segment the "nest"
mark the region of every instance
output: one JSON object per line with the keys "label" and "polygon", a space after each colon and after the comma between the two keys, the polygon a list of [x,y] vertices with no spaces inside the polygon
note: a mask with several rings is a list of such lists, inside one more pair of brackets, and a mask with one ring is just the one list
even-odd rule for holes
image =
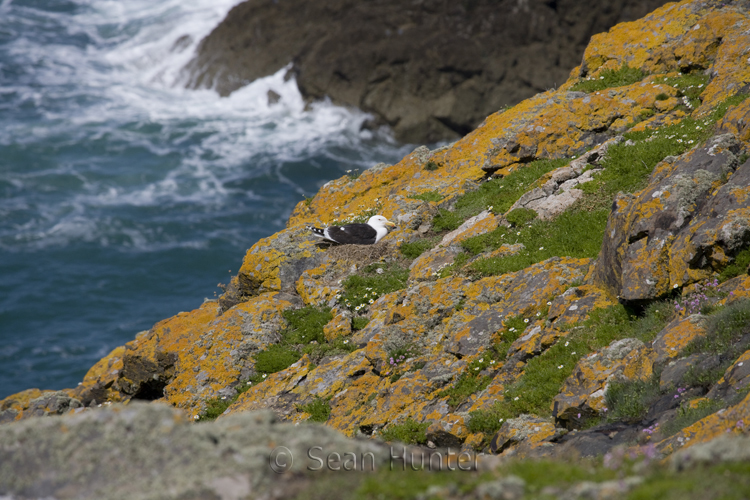
{"label": "nest", "polygon": [[321,245],[322,247],[328,246],[327,254],[329,258],[338,261],[348,261],[356,263],[358,267],[385,260],[395,261],[402,260],[403,257],[395,245],[387,242],[381,242],[371,245],[357,245],[353,244],[341,245],[331,244]]}

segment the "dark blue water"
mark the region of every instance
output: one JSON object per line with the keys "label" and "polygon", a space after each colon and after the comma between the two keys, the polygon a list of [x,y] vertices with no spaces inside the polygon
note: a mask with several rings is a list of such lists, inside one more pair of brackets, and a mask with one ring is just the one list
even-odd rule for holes
{"label": "dark blue water", "polygon": [[[307,112],[293,80],[284,83],[283,70],[222,99],[212,91],[185,91],[181,69],[190,58],[198,41],[220,21],[237,0],[164,1],[0,0],[0,398],[30,387],[53,389],[75,386],[98,359],[163,318],[198,307],[205,297],[215,298],[216,285],[236,273],[246,249],[261,238],[282,229],[295,203],[350,168],[366,168],[380,161],[397,162],[409,149],[396,145],[385,135],[359,131],[366,115],[323,103]],[[269,88],[283,96],[278,105],[268,105]]]}

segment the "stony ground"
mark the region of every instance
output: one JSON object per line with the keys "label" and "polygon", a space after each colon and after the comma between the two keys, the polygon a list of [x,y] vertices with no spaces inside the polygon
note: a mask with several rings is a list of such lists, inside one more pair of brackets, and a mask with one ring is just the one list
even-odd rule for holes
{"label": "stony ground", "polygon": [[[174,443],[185,437],[219,432],[226,447],[216,454],[234,465],[189,468],[190,483],[167,471],[205,452],[186,444],[160,474],[170,477],[152,498],[192,498],[213,490],[218,499],[282,495],[317,498],[318,492],[345,491],[362,498],[537,498],[665,497],[676,495],[747,497],[746,422],[750,423],[750,131],[746,81],[750,83],[750,7],[747,2],[687,1],[668,5],[638,21],[620,25],[594,38],[566,84],[488,117],[480,127],[452,145],[432,151],[421,146],[395,166],[380,164],[365,172],[334,180],[296,207],[286,229],[253,245],[221,299],[161,321],[94,365],[77,388],[54,392],[31,389],[0,401],[0,459],[0,496],[82,498],[91,467],[43,460],[82,440],[104,441],[110,431],[83,431],[95,422],[114,427],[124,418],[145,429],[156,453],[177,453]],[[295,452],[314,446],[315,438],[341,440],[342,446],[375,446],[378,464],[388,462],[387,443],[405,443],[448,466],[461,464],[458,453],[481,454],[477,472],[432,474],[420,472],[309,475],[304,470],[279,483],[262,463],[262,456],[289,440],[297,428],[301,436]],[[398,228],[373,247],[318,247],[305,226],[365,219],[376,212],[398,222]],[[232,444],[245,419],[269,419],[269,410],[280,423],[256,432],[254,444]],[[139,423],[159,402],[173,406],[165,429]],[[78,456],[83,463],[108,453],[101,447]],[[116,482],[128,466],[100,473]],[[119,453],[139,461],[140,447],[135,445]],[[154,402],[131,412],[132,401]],[[39,484],[35,466],[50,476]]]}

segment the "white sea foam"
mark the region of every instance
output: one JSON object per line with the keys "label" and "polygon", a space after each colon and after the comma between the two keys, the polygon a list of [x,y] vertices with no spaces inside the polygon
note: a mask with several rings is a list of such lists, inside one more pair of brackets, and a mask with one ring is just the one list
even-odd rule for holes
{"label": "white sea foam", "polygon": [[[13,195],[0,200],[0,211],[12,225],[0,225],[0,246],[7,249],[66,245],[71,242],[93,242],[103,246],[117,244],[139,249],[162,249],[166,245],[199,247],[218,234],[234,235],[237,229],[229,224],[216,229],[209,219],[260,213],[279,224],[294,203],[273,198],[308,195],[333,175],[329,163],[344,163],[344,168],[366,168],[383,158],[394,158],[404,153],[383,133],[373,140],[371,132],[359,130],[368,115],[324,102],[307,109],[293,78],[285,81],[286,67],[223,98],[211,90],[190,91],[182,87],[181,70],[193,55],[197,44],[225,15],[238,0],[163,1],[139,0],[77,0],[72,13],[16,5],[6,0],[0,3],[0,32],[13,33],[0,56],[22,75],[15,81],[0,81],[0,154],[4,148],[26,163],[0,170],[0,185],[13,186]],[[185,205],[205,215],[201,220],[203,234],[179,235],[156,229],[186,218]],[[160,213],[129,215],[128,210],[163,209]],[[282,97],[277,104],[269,104],[268,93],[271,89]],[[177,207],[172,217],[168,207]],[[280,185],[287,190],[268,189]]]}

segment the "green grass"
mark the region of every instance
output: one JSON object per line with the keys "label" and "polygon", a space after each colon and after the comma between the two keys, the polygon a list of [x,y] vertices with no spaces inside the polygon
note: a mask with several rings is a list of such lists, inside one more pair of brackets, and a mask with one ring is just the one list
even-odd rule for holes
{"label": "green grass", "polygon": [[[405,288],[408,280],[409,271],[394,263],[376,263],[364,267],[361,271],[346,278],[342,284],[344,290],[338,302],[353,310],[357,311],[368,306],[371,300],[373,301],[385,294]],[[378,273],[378,269],[383,271]]]}
{"label": "green grass", "polygon": [[399,249],[404,256],[410,259],[415,259],[421,255],[421,254],[435,246],[439,240],[439,238],[424,238],[411,242],[403,243]]}
{"label": "green grass", "polygon": [[514,255],[480,259],[470,265],[469,269],[481,276],[499,275],[520,270],[555,256],[586,257],[595,258],[600,250],[609,213],[609,209],[601,208],[594,211],[581,210],[567,211],[551,221],[536,220],[530,224],[511,229],[503,227],[488,233],[470,238],[462,242],[463,248],[473,255],[498,248],[504,244],[512,245],[518,243],[524,244],[525,249]]}
{"label": "green grass", "polygon": [[578,360],[593,352],[601,349],[620,339],[629,338],[637,338],[643,341],[651,341],[673,316],[673,309],[667,302],[659,302],[647,307],[643,317],[632,317],[622,305],[592,311],[588,319],[580,325],[568,327],[570,333],[540,355],[529,360],[520,378],[514,383],[505,388],[503,400],[495,402],[492,407],[470,413],[468,427],[471,432],[481,432],[488,434],[496,432],[504,420],[528,413],[544,416],[551,416],[552,399],[559,393],[563,383],[572,373]]}
{"label": "green grass", "polygon": [[438,231],[453,230],[460,226],[464,221],[490,207],[494,213],[505,213],[528,189],[530,185],[546,173],[565,165],[571,160],[568,159],[560,159],[556,160],[538,160],[518,168],[507,176],[490,180],[484,183],[476,190],[465,194],[458,199],[453,212],[442,208],[433,220],[433,228]]}
{"label": "green grass", "polygon": [[629,381],[614,381],[609,384],[606,392],[605,399],[608,411],[607,416],[608,420],[613,421],[623,420],[632,421],[641,420],[648,412],[649,408],[661,395],[658,376],[655,376],[646,381],[637,380]]}
{"label": "green grass", "polygon": [[356,316],[352,318],[352,330],[356,331],[364,329],[369,323],[369,318]]}
{"label": "green grass", "polygon": [[726,404],[715,400],[704,400],[701,404],[694,408],[683,406],[678,409],[676,417],[659,429],[665,438],[673,435],[685,428],[726,406]]}
{"label": "green grass", "polygon": [[750,248],[745,248],[736,255],[733,262],[725,268],[722,271],[719,277],[719,281],[723,282],[740,275],[748,272],[748,266],[750,266]]}
{"label": "green grass", "polygon": [[313,422],[324,423],[327,421],[330,416],[331,410],[330,403],[329,405],[330,398],[324,398],[316,397],[312,402],[299,406],[298,409],[311,415],[308,420]]}
{"label": "green grass", "polygon": [[432,160],[428,160],[425,164],[423,168],[428,171],[435,171],[442,165]]}
{"label": "green grass", "polygon": [[698,107],[701,103],[700,96],[711,78],[707,75],[696,73],[691,74],[683,74],[676,77],[666,77],[654,80],[654,83],[664,83],[678,89],[677,97],[686,97],[692,108]]}
{"label": "green grass", "polygon": [[439,192],[435,191],[427,191],[422,193],[410,196],[408,198],[424,201],[433,202],[437,202],[441,201],[444,197]]}
{"label": "green grass", "polygon": [[518,208],[511,211],[506,214],[506,218],[509,222],[515,226],[520,226],[528,223],[534,220],[538,215],[534,210],[525,208]]}
{"label": "green grass", "polygon": [[282,314],[289,326],[280,333],[280,341],[267,347],[254,355],[255,363],[256,381],[263,381],[257,378],[284,370],[300,359],[306,353],[313,363],[318,363],[323,357],[353,352],[357,347],[348,343],[344,343],[346,339],[338,338],[329,342],[325,338],[323,327],[332,319],[330,308],[324,307],[307,306],[303,308],[286,310]]}
{"label": "green grass", "polygon": [[418,444],[423,445],[427,443],[426,431],[429,426],[428,422],[419,423],[410,417],[400,424],[389,424],[384,430],[379,433],[379,437],[388,442],[397,441],[407,444]]}
{"label": "green grass", "polygon": [[598,77],[592,77],[579,81],[571,87],[570,91],[580,91],[588,93],[599,91],[609,88],[629,85],[640,81],[647,75],[643,71],[637,68],[631,68],[624,64],[620,69],[616,70],[606,69],[602,70]]}
{"label": "green grass", "polygon": [[683,350],[682,355],[686,356],[694,353],[733,354],[739,355],[737,344],[746,334],[750,333],[750,300],[739,300],[709,316],[706,335],[693,341]]}
{"label": "green grass", "polygon": [[[666,157],[679,155],[710,137],[713,132],[713,124],[725,114],[729,106],[742,102],[748,96],[738,95],[726,100],[707,116],[700,119],[686,118],[676,124],[658,129],[624,134],[627,141],[609,147],[607,156],[602,162],[603,171],[596,176],[594,180],[579,186],[586,196],[553,221],[529,220],[531,214],[521,214],[513,220],[518,226],[514,231],[502,226],[494,231],[465,240],[462,245],[466,251],[473,255],[499,248],[503,244],[524,243],[525,250],[515,255],[478,260],[471,264],[470,271],[481,276],[497,275],[520,270],[554,256],[586,257],[595,258],[599,253],[612,201],[618,192],[636,192],[646,187],[650,175],[657,164]],[[456,226],[463,222],[457,214],[466,215],[458,207],[473,206],[475,211],[480,206],[478,200],[491,205],[490,199],[477,194],[470,200],[458,199],[456,212],[450,214],[458,219],[451,223]],[[514,202],[529,185],[524,181],[517,195],[510,198]],[[689,87],[699,80],[685,80],[684,84]]]}

